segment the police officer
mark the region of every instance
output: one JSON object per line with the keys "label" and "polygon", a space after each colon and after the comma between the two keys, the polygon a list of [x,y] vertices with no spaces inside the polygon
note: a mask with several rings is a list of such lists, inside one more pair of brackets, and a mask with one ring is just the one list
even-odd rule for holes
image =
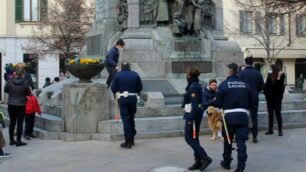
{"label": "police officer", "polygon": [[252,92],[253,97],[252,104],[250,111],[251,118],[252,122],[252,129],[253,139],[253,143],[257,143],[258,142],[257,138],[258,132],[258,117],[257,119],[258,114],[259,94],[259,92],[263,90],[264,86],[264,81],[262,76],[259,71],[255,70],[253,66],[253,60],[252,56],[245,58],[245,62],[246,66],[239,74],[240,79],[248,85]]}
{"label": "police officer", "polygon": [[199,136],[200,126],[203,115],[203,109],[199,108],[202,102],[202,88],[200,84],[198,78],[200,74],[199,70],[191,66],[187,73],[187,78],[188,84],[186,88],[186,92],[184,95],[184,99],[183,106],[185,109],[184,120],[185,118],[185,140],[189,146],[193,149],[194,153],[195,163],[187,169],[191,170],[195,170],[200,169],[202,172],[213,160],[207,155],[205,151],[201,146],[199,140]]}
{"label": "police officer", "polygon": [[119,50],[122,50],[125,45],[125,42],[121,39],[119,39],[116,44],[115,46],[114,46],[108,51],[105,63],[106,68],[109,75],[107,79],[106,83],[108,87],[110,86],[114,76],[117,72],[117,66],[119,58]]}
{"label": "police officer", "polygon": [[[217,94],[215,102],[214,102],[217,107],[224,109],[225,119],[229,135],[229,137],[231,144],[234,137],[234,135],[236,140],[238,149],[238,164],[237,168],[234,172],[243,172],[245,168],[245,163],[247,159],[246,144],[246,140],[248,140],[248,116],[252,101],[252,94],[250,89],[245,83],[241,81],[237,75],[238,65],[234,63],[228,64],[229,72],[229,77],[223,82],[219,85]],[[221,166],[225,169],[231,169],[230,165],[232,160],[231,153],[232,155],[232,145],[228,142],[224,126],[222,131],[224,139],[224,146],[223,161],[221,161]]]}
{"label": "police officer", "polygon": [[121,68],[121,71],[115,75],[111,86],[111,89],[115,96],[119,104],[121,118],[123,123],[125,142],[120,145],[123,148],[131,148],[134,144],[134,138],[136,134],[135,123],[134,119],[136,111],[137,111],[137,105],[138,97],[143,88],[141,79],[139,75],[135,72],[130,70],[130,65],[127,61],[123,61]]}

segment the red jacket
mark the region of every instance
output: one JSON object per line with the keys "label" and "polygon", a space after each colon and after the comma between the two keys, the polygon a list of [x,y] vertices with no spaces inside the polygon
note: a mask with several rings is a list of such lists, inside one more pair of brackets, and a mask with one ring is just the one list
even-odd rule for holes
{"label": "red jacket", "polygon": [[32,95],[31,96],[27,96],[26,109],[25,114],[27,115],[31,115],[36,113],[36,112],[40,114],[41,112],[41,110],[36,97]]}

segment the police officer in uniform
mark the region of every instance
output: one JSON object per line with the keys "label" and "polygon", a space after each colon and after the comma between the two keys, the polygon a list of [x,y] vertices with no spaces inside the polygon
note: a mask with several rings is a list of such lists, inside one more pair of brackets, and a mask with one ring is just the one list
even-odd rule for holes
{"label": "police officer in uniform", "polygon": [[258,142],[257,138],[258,132],[258,114],[259,96],[259,92],[263,90],[264,86],[264,81],[262,76],[259,71],[256,70],[253,66],[253,60],[252,56],[250,57],[245,58],[245,62],[246,66],[244,70],[242,70],[239,74],[239,78],[249,86],[251,90],[253,96],[252,105],[250,110],[250,114],[252,123],[252,131],[251,129],[253,136],[253,143],[257,143]]}
{"label": "police officer in uniform", "polygon": [[199,136],[200,126],[203,115],[203,111],[200,107],[202,102],[202,88],[199,82],[198,78],[200,74],[199,70],[191,66],[187,73],[187,78],[188,84],[186,88],[186,92],[184,95],[184,101],[182,107],[186,108],[185,109],[184,120],[185,118],[185,140],[189,146],[193,149],[194,153],[195,163],[187,169],[192,170],[196,170],[200,169],[202,171],[207,168],[209,164],[211,164],[212,160],[201,146],[199,140]]}
{"label": "police officer in uniform", "polygon": [[[243,172],[245,168],[245,163],[247,159],[246,144],[247,139],[248,141],[248,120],[249,110],[252,104],[252,93],[249,87],[245,83],[241,81],[237,75],[238,65],[234,63],[228,64],[229,72],[229,76],[224,82],[219,85],[217,94],[215,102],[214,102],[217,107],[224,109],[225,119],[231,143],[234,137],[235,137],[237,144],[238,150],[238,164],[237,168],[234,172]],[[221,166],[225,169],[231,169],[230,165],[232,160],[231,153],[232,155],[232,145],[228,142],[224,126],[222,131],[224,139],[224,146],[223,161],[221,161]]]}
{"label": "police officer in uniform", "polygon": [[127,61],[123,61],[121,68],[121,71],[115,75],[111,86],[111,89],[115,96],[119,104],[121,118],[123,123],[125,142],[120,145],[123,148],[131,148],[134,144],[134,138],[136,134],[135,123],[134,119],[136,111],[137,111],[137,105],[138,97],[143,88],[141,79],[139,75],[135,72],[130,70],[130,65]]}

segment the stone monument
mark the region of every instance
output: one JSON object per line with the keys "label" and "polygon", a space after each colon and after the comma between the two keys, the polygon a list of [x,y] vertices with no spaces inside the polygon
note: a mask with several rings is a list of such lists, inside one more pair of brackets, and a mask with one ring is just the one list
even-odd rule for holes
{"label": "stone monument", "polygon": [[230,62],[242,63],[243,59],[242,52],[239,46],[234,42],[230,41],[223,35],[223,0],[120,0],[116,1],[108,0],[97,0],[96,14],[96,21],[92,30],[88,35],[88,54],[93,56],[106,54],[108,49],[114,44],[117,39],[121,38],[125,40],[126,46],[120,58],[132,62],[132,66],[143,78],[184,78],[184,74],[187,68],[191,66],[197,66],[203,74],[203,80],[207,77],[225,77],[225,65]]}
{"label": "stone monument", "polygon": [[[127,60],[132,64],[131,68],[141,75],[143,82],[143,90],[135,121],[136,121],[137,138],[177,136],[182,134],[184,123],[182,119],[182,111],[180,107],[182,95],[185,91],[186,81],[186,70],[191,66],[197,66],[201,73],[201,82],[206,82],[211,78],[224,79],[227,74],[226,65],[231,62],[243,63],[243,56],[240,47],[235,43],[223,36],[223,9],[222,0],[96,0],[96,14],[95,22],[87,37],[87,56],[104,56],[120,37],[127,44],[120,56],[120,61]],[[39,135],[44,138],[68,140],[85,140],[89,139],[108,140],[121,139],[123,134],[122,123],[115,120],[115,101],[112,94],[105,86],[106,71],[104,69],[99,78],[93,79],[93,83],[89,84],[76,83],[73,79],[61,82],[48,88],[43,89],[39,98],[45,114],[37,120],[37,130]],[[204,124],[202,129],[208,127]]]}

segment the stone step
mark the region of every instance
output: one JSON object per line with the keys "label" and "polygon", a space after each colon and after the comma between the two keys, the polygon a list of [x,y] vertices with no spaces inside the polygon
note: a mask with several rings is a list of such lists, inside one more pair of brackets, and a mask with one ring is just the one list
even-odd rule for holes
{"label": "stone step", "polygon": [[[162,108],[147,108],[143,106],[138,107],[136,115],[137,118],[156,117],[175,116],[182,116],[184,112],[183,112],[180,104],[176,104],[172,105],[168,105]],[[282,105],[282,109],[283,111],[294,110],[302,110],[306,109],[306,101],[304,100],[295,100],[297,101],[285,102]],[[267,111],[267,107],[266,102],[261,101],[259,104],[258,111],[260,113],[266,113]]]}
{"label": "stone step", "polygon": [[42,113],[42,116],[37,116],[36,119],[35,123],[35,127],[48,131],[56,132],[60,132],[65,131],[65,126],[63,118],[49,114],[45,113]]}
{"label": "stone step", "polygon": [[[142,133],[159,132],[180,131],[184,129],[184,121],[181,116],[169,116],[167,117],[144,118],[136,118],[135,121],[136,125],[136,129],[140,135]],[[121,135],[123,134],[123,130],[121,121],[117,122],[114,120],[110,120],[106,121],[98,121],[98,132],[102,134]],[[284,124],[306,123],[306,110],[291,110],[287,111],[282,111],[283,121]],[[267,112],[260,112],[258,115],[258,119],[259,125],[268,125],[268,116]],[[207,122],[205,118],[203,121],[202,128],[207,128]]]}
{"label": "stone step", "polygon": [[45,104],[43,105],[42,106],[42,112],[43,112],[47,114],[51,114],[55,116],[61,117],[62,115],[61,116],[62,112],[62,107],[58,106],[53,106],[49,104]]}
{"label": "stone step", "polygon": [[[48,131],[45,129],[35,127],[34,130],[37,137],[44,139],[71,141],[94,140],[123,140],[123,134],[122,123],[114,120],[107,121],[98,121],[98,133],[86,134],[76,134],[68,133],[61,131]],[[165,137],[184,136],[184,121],[181,116],[173,116],[171,117],[140,118],[135,118],[136,124],[137,134],[136,139],[150,138],[158,138]],[[283,128],[299,128],[306,127],[306,110],[293,110],[289,111],[282,111],[283,119]],[[259,130],[267,130],[268,117],[266,112],[260,112],[259,115]],[[201,126],[201,134],[212,134],[208,128],[206,119],[204,119]],[[278,125],[274,125],[275,130]]]}
{"label": "stone step", "polygon": [[[283,102],[282,105],[282,110],[293,110],[306,109],[306,101],[304,100],[293,100],[289,102]],[[265,101],[260,101],[262,102],[259,102],[258,112],[267,112],[267,105]]]}

